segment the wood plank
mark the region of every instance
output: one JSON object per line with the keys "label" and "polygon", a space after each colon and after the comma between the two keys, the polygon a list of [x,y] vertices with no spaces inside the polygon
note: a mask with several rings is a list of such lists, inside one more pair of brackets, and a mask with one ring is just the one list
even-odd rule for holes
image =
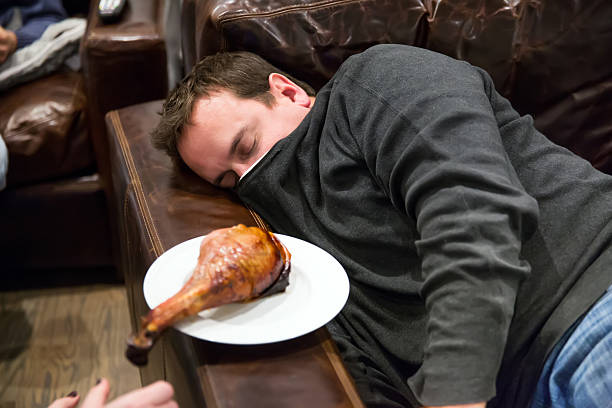
{"label": "wood plank", "polygon": [[117,396],[140,386],[139,372],[124,357],[125,340],[130,330],[127,300],[123,285],[97,285],[0,292],[0,407],[47,407],[53,400],[75,390],[83,397],[101,376],[108,378],[112,386],[109,401]]}

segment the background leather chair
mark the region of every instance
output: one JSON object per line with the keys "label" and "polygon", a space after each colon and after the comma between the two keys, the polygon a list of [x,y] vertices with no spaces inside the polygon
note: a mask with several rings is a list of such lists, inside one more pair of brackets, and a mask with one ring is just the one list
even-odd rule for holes
{"label": "background leather chair", "polygon": [[103,114],[108,110],[143,101],[165,97],[168,80],[148,80],[152,71],[155,79],[166,77],[166,56],[161,34],[163,1],[131,0],[120,21],[110,25],[102,25],[96,15],[97,0],[85,1],[65,0],[64,5],[70,16],[87,17],[87,31],[81,42],[81,60],[85,73],[64,69],[8,90],[0,95],[0,135],[6,142],[9,152],[9,167],[6,190],[0,192],[0,257],[3,271],[16,271],[12,276],[18,277],[17,271],[80,268],[113,269],[116,264],[112,249],[115,241],[106,198],[112,196],[107,143]]}
{"label": "background leather chair", "polygon": [[[71,267],[109,267],[112,263],[105,199],[90,137],[85,84],[81,73],[63,68],[57,72],[7,90],[0,95],[0,137],[4,137],[9,153],[9,166],[6,190],[0,192],[0,223],[2,230],[0,238],[0,257],[5,280],[9,270],[44,269]],[[78,3],[66,1],[65,7],[71,16],[86,17],[88,12],[88,2]]]}
{"label": "background leather chair", "polygon": [[[551,139],[581,155],[602,171],[612,173],[612,127],[608,112],[612,111],[612,66],[608,62],[612,49],[612,32],[608,29],[612,16],[612,4],[607,0],[595,0],[585,3],[544,0],[292,0],[183,0],[178,28],[165,30],[180,38],[180,57],[182,74],[187,73],[199,59],[219,51],[246,50],[260,54],[274,64],[317,88],[321,87],[347,57],[378,43],[404,43],[437,51],[482,67],[490,73],[498,89],[521,113],[533,115],[537,127]],[[207,183],[182,166],[176,166],[162,153],[151,147],[149,133],[157,122],[162,99],[110,111],[106,117],[115,195],[112,203],[120,229],[121,269],[125,275],[134,327],[148,309],[142,295],[142,282],[148,266],[163,252],[183,240],[240,222],[261,225],[262,220],[242,206],[236,197]],[[333,380],[342,377],[342,367],[336,370],[337,376],[326,376],[328,365],[312,366],[312,358],[297,357],[290,351],[301,346],[273,349],[278,361],[293,358],[291,368],[282,367],[278,373],[262,370],[259,356],[271,353],[269,348],[241,350],[206,344],[171,332],[152,353],[150,365],[141,371],[144,384],[159,378],[166,378],[189,389],[176,394],[195,398],[181,403],[197,405],[203,399],[212,406],[278,406],[280,400],[291,406],[358,406],[360,401],[352,395],[350,382]],[[300,378],[309,394],[294,394],[293,400],[285,391],[295,389],[278,380],[282,378]],[[261,388],[274,383],[275,389]]]}

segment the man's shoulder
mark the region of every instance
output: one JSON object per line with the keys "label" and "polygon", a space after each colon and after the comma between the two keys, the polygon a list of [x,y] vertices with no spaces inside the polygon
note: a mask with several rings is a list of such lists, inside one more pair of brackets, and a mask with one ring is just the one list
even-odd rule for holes
{"label": "man's shoulder", "polygon": [[422,58],[423,57],[442,56],[442,54],[423,48],[404,44],[378,44],[372,46],[360,53],[354,55],[350,58],[357,59],[376,59],[388,57],[402,57],[409,56]]}
{"label": "man's shoulder", "polygon": [[388,69],[385,67],[394,67],[399,64],[403,64],[406,69],[413,67],[425,68],[434,64],[448,64],[452,65],[465,63],[440,53],[423,48],[408,45],[398,44],[379,44],[371,47],[360,53],[354,55],[347,59],[342,67],[348,67],[374,65],[381,69]]}
{"label": "man's shoulder", "polygon": [[479,75],[476,68],[468,63],[427,49],[407,45],[395,44],[381,44],[370,47],[366,50],[347,59],[338,71],[335,77],[335,83],[347,81],[374,90],[401,87],[412,87],[417,89],[435,86],[441,82],[456,82],[458,78],[463,78]]}

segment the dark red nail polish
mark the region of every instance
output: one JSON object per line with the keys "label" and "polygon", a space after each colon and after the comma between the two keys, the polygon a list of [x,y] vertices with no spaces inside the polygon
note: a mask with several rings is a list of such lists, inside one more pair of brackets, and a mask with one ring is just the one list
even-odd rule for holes
{"label": "dark red nail polish", "polygon": [[101,380],[101,378],[100,378],[96,380],[96,385],[100,384]]}
{"label": "dark red nail polish", "polygon": [[69,397],[76,397],[78,394],[76,390],[75,390],[73,391],[72,391],[65,396]]}

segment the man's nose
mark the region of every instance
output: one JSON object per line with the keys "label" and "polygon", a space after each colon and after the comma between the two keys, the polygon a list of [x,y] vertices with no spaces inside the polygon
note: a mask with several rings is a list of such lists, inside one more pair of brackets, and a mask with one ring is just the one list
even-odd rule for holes
{"label": "man's nose", "polygon": [[233,171],[237,174],[239,178],[243,176],[246,172],[250,166],[250,164],[246,163],[235,163],[233,167]]}

